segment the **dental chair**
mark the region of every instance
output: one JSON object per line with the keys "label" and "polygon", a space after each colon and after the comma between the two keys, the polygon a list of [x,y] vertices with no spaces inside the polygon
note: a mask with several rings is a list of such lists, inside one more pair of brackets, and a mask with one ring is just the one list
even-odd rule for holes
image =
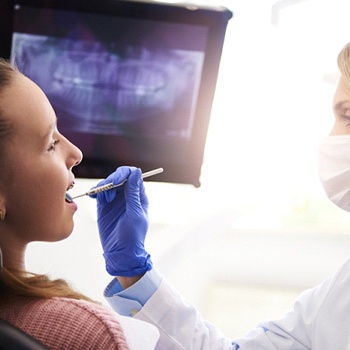
{"label": "dental chair", "polygon": [[21,330],[15,327],[9,323],[5,321],[0,319],[0,350],[49,350],[45,346]]}

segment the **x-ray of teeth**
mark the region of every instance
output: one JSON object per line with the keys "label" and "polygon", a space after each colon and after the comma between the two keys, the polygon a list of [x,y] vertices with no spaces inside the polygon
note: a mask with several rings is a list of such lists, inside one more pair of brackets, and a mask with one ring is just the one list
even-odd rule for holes
{"label": "x-ray of teeth", "polygon": [[170,48],[161,50],[144,45],[118,48],[118,43],[104,45],[98,42],[57,38],[47,36],[17,33],[13,41],[13,55],[22,71],[39,85],[49,97],[58,115],[60,129],[64,132],[66,127],[77,132],[81,132],[129,135],[141,133],[147,135],[191,137],[193,118],[204,58],[203,52]]}

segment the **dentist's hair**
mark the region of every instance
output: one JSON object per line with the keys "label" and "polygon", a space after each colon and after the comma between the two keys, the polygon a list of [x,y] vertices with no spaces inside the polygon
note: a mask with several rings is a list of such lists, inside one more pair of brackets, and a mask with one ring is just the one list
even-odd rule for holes
{"label": "dentist's hair", "polygon": [[350,87],[350,42],[343,47],[338,56],[337,61],[338,67],[342,76],[343,77],[346,84]]}

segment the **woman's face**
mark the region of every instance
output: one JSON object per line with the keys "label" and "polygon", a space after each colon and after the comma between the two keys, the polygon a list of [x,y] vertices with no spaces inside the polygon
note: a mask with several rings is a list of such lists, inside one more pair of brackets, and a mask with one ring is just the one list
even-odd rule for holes
{"label": "woman's face", "polygon": [[10,86],[4,90],[1,96],[1,107],[5,115],[14,123],[14,133],[6,147],[6,157],[5,168],[0,181],[0,191],[6,212],[5,220],[0,223],[9,235],[10,239],[15,237],[25,243],[33,241],[55,241],[63,239],[69,236],[73,229],[73,215],[77,209],[76,203],[65,202],[65,193],[73,184],[74,177],[71,169],[81,161],[82,155],[79,149],[72,144],[58,132],[56,124],[56,116],[52,107],[45,95],[38,86],[21,74],[17,74]]}
{"label": "woman's face", "polygon": [[350,134],[350,88],[345,82],[343,78],[341,77],[336,90],[333,101],[333,108],[335,119],[334,125],[330,135],[345,135]]}

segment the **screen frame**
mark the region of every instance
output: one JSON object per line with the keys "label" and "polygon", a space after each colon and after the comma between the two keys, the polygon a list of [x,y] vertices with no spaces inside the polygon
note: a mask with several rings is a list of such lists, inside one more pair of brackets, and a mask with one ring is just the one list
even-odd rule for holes
{"label": "screen frame", "polygon": [[[25,6],[51,8],[72,11],[131,18],[205,26],[208,28],[208,37],[202,75],[195,112],[193,126],[193,131],[190,141],[185,145],[186,161],[179,163],[162,159],[161,163],[156,159],[144,163],[139,160],[130,159],[126,164],[124,159],[121,164],[116,160],[112,162],[96,158],[90,159],[86,154],[83,161],[75,170],[76,177],[86,178],[104,178],[117,167],[123,165],[135,165],[146,171],[160,167],[164,168],[164,172],[151,178],[150,181],[158,181],[176,183],[191,184],[196,187],[200,187],[200,177],[213,100],[222,50],[227,24],[233,14],[227,8],[219,6],[201,6],[188,4],[165,3],[160,1],[92,0],[82,0],[78,1],[66,0],[2,0],[0,6],[0,23],[2,23],[0,31],[0,57],[10,59],[13,26],[14,4],[20,4]],[[67,137],[77,144],[73,133]]]}

